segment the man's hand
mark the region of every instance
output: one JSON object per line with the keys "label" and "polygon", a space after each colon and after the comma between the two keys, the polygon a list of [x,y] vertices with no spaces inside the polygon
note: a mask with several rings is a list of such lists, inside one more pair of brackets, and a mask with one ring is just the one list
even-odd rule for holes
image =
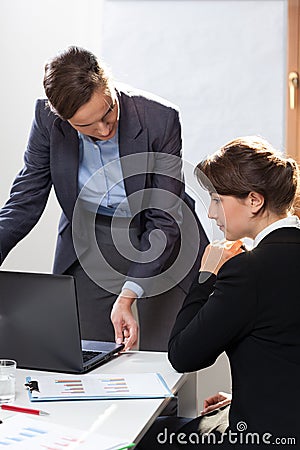
{"label": "man's hand", "polygon": [[219,408],[227,405],[231,403],[232,395],[227,393],[221,392],[219,392],[213,396],[208,398],[204,400],[204,407],[202,411],[199,414],[204,415]]}
{"label": "man's hand", "polygon": [[208,245],[205,250],[202,258],[200,271],[205,271],[217,274],[223,264],[228,260],[234,256],[238,254],[243,252],[242,248],[243,244],[241,240],[231,242],[233,241],[217,241],[213,243]]}
{"label": "man's hand", "polygon": [[138,338],[138,326],[136,321],[132,313],[131,306],[136,299],[137,295],[132,291],[128,289],[124,289],[119,296],[115,302],[112,309],[111,316],[111,320],[113,324],[115,331],[115,339],[117,344],[123,343],[125,344],[124,351],[129,350],[136,342]]}

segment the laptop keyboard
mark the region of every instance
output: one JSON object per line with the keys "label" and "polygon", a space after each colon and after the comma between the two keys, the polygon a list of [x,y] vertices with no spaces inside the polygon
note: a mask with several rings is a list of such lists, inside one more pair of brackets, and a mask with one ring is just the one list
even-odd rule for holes
{"label": "laptop keyboard", "polygon": [[82,352],[83,357],[83,361],[84,363],[90,360],[96,356],[101,354],[103,353],[99,351],[99,352],[84,350]]}

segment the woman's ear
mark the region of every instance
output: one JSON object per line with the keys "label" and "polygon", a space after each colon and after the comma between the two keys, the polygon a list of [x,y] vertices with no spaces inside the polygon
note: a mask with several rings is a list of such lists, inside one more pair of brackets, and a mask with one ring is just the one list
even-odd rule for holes
{"label": "woman's ear", "polygon": [[250,207],[251,211],[253,214],[257,214],[261,209],[264,205],[265,202],[264,197],[262,194],[258,193],[253,191],[254,192],[250,192],[247,198],[249,207]]}

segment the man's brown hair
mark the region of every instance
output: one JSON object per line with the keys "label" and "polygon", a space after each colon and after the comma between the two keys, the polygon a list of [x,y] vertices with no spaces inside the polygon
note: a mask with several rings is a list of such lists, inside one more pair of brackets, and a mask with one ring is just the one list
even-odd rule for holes
{"label": "man's brown hair", "polygon": [[43,84],[51,109],[63,119],[67,120],[71,118],[81,106],[89,101],[95,91],[100,88],[109,95],[110,91],[110,78],[108,70],[103,64],[100,64],[94,54],[82,48],[73,46],[46,62]]}

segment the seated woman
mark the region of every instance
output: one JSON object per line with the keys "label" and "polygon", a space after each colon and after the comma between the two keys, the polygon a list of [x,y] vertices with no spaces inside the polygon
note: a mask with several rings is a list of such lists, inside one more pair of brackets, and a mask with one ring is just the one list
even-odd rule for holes
{"label": "seated woman", "polygon": [[[169,361],[178,372],[192,372],[211,366],[224,350],[230,361],[232,380],[232,399],[229,411],[229,421],[223,435],[214,442],[211,438],[207,449],[213,444],[228,448],[260,448],[273,443],[280,449],[288,444],[300,449],[299,405],[300,400],[300,300],[298,280],[300,271],[300,220],[292,214],[297,192],[299,173],[296,162],[277,153],[268,142],[257,136],[240,138],[230,142],[197,166],[196,174],[201,185],[208,189],[211,197],[209,217],[214,220],[223,232],[227,241],[238,241],[233,244],[209,244],[203,256],[199,276],[194,282],[181,310],[178,315],[169,340]],[[138,449],[175,448],[198,448],[195,444],[206,445],[202,435],[197,441],[195,434],[203,419],[190,420],[177,418],[167,418],[156,423],[140,443]],[[216,396],[206,401],[204,412],[212,410],[219,401],[226,403],[231,401],[224,395]],[[243,251],[239,240],[246,237],[254,240],[252,251]]]}

